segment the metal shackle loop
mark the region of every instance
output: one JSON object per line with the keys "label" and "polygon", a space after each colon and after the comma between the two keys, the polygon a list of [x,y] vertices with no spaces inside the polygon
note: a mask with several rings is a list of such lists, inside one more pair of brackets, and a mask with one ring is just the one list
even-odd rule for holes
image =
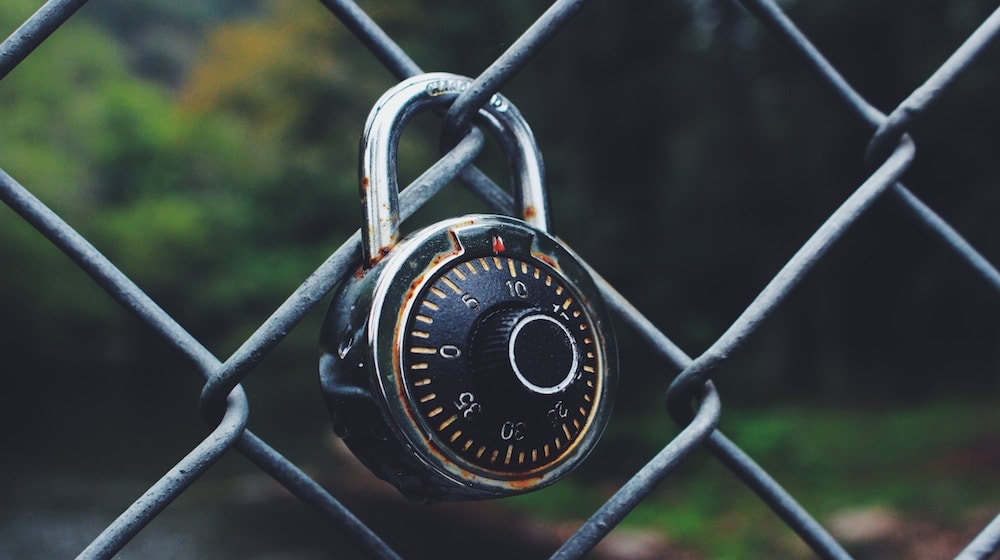
{"label": "metal shackle loop", "polygon": [[[403,128],[414,115],[428,108],[446,109],[474,81],[470,78],[448,73],[428,73],[404,80],[385,93],[376,103],[369,115],[362,134],[359,170],[361,195],[365,223],[362,229],[363,266],[369,268],[382,259],[397,242],[399,235],[399,200],[396,158],[398,144]],[[549,231],[549,214],[544,182],[544,166],[532,131],[516,107],[500,94],[495,94],[487,105],[478,111],[477,123],[488,126],[504,151],[512,170],[515,200],[522,220],[543,231]]]}

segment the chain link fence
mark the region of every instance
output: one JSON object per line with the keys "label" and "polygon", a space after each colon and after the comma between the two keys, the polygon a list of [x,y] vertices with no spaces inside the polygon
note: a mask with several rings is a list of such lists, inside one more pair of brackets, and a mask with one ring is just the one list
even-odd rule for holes
{"label": "chain link fence", "polygon": [[[987,18],[924,83],[887,115],[875,108],[849,84],[775,3],[769,0],[741,0],[741,5],[793,53],[811,73],[873,131],[866,155],[871,172],[795,253],[729,328],[704,352],[692,359],[607,282],[597,280],[617,319],[679,373],[667,392],[668,413],[684,428],[565,541],[552,558],[578,558],[587,554],[630,512],[698,448],[705,448],[749,487],[821,558],[850,558],[844,548],[762,468],[736,444],[717,429],[722,405],[712,382],[734,352],[764,322],[846,232],[879,198],[894,197],[948,246],[951,251],[1000,295],[1000,272],[943,219],[899,181],[915,159],[914,143],[906,131],[940,99],[1000,33],[1000,9]],[[78,558],[111,558],[229,450],[235,449],[345,535],[365,554],[380,558],[399,558],[386,542],[315,480],[247,428],[251,408],[240,384],[286,335],[353,267],[359,253],[359,233],[351,237],[302,283],[232,355],[221,361],[88,241],[10,175],[0,169],[0,197],[122,305],[196,365],[205,382],[201,398],[202,415],[215,428],[96,537]],[[456,145],[400,195],[402,216],[412,214],[445,183],[456,178],[503,214],[512,212],[512,198],[471,164],[484,143],[480,135],[462,137],[477,109],[506,84],[586,4],[579,0],[559,0],[553,4],[479,76],[443,116],[443,142]],[[399,80],[423,71],[359,6],[348,0],[320,0]],[[50,0],[0,45],[0,79],[5,76],[75,13],[87,0]],[[1000,519],[999,515],[955,556],[964,560],[988,558],[1000,548]]]}

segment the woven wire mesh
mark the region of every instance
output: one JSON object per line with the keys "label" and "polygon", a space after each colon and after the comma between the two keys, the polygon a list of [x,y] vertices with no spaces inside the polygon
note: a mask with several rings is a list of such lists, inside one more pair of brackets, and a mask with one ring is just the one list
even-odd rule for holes
{"label": "woven wire mesh", "polygon": [[[722,405],[712,383],[737,348],[764,322],[845,232],[881,198],[894,197],[999,295],[1000,273],[950,225],[899,181],[915,159],[914,144],[906,131],[940,99],[1000,33],[1000,9],[989,16],[929,78],[886,115],[863,98],[817,50],[774,1],[742,0],[741,5],[803,62],[806,69],[873,131],[866,155],[872,172],[809,237],[725,332],[705,351],[692,359],[606,281],[597,280],[618,320],[666,363],[679,371],[667,394],[668,412],[683,429],[564,542],[553,558],[578,558],[588,553],[695,450],[703,447],[745,482],[820,558],[849,558],[846,550],[759,465],[717,429]],[[231,356],[223,360],[216,357],[88,241],[10,175],[0,169],[0,198],[62,251],[121,304],[196,365],[205,382],[201,400],[202,415],[214,427],[210,434],[155,482],[81,552],[79,558],[111,558],[228,451],[234,448],[349,538],[366,555],[384,558],[399,557],[385,541],[320,484],[247,428],[251,408],[240,384],[286,335],[351,269],[358,256],[359,234],[352,236],[310,275]],[[455,146],[401,194],[401,214],[406,218],[450,180],[458,179],[501,213],[512,212],[511,197],[470,164],[484,144],[481,135],[462,136],[476,110],[520,71],[585,5],[581,0],[556,1],[483,72],[443,117],[443,139]],[[5,77],[81,7],[86,0],[50,0],[0,45],[0,78]],[[399,80],[423,71],[361,8],[347,0],[320,0],[339,19]],[[987,558],[1000,548],[1000,519],[998,515],[956,556],[963,559]]]}

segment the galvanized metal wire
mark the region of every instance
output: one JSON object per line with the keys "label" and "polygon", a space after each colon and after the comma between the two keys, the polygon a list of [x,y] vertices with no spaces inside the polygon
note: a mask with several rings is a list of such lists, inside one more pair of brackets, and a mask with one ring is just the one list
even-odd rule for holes
{"label": "galvanized metal wire", "polygon": [[[887,116],[870,104],[841,75],[772,0],[740,0],[744,7],[805,63],[805,67],[873,131],[866,157],[872,172],[796,252],[734,322],[704,353],[692,358],[666,336],[634,306],[595,272],[598,284],[619,321],[661,358],[666,370],[678,372],[664,399],[670,414],[682,427],[672,438],[565,542],[552,558],[580,558],[592,549],[694,450],[703,447],[729,468],[822,558],[850,558],[842,546],[757,463],[717,429],[722,404],[712,383],[726,374],[727,361],[874,202],[887,194],[897,199],[1000,295],[1000,272],[950,225],[898,181],[915,157],[914,144],[907,134],[915,119],[924,114],[1000,35],[1000,8],[987,18],[945,62]],[[230,449],[236,449],[351,539],[362,552],[379,559],[400,557],[373,531],[303,471],[246,428],[251,409],[239,383],[344,276],[358,259],[360,236],[357,232],[320,265],[229,358],[220,361],[98,250],[16,180],[0,168],[0,198],[72,260],[117,301],[189,360],[206,381],[202,394],[202,413],[214,430],[143,493],[80,554],[79,558],[110,558]],[[514,208],[511,196],[470,164],[485,144],[480,132],[469,128],[473,114],[558,33],[585,4],[580,0],[557,0],[495,61],[484,70],[443,116],[443,157],[401,193],[400,212],[405,219],[453,179],[458,179],[496,211],[509,214]],[[402,79],[423,70],[361,8],[349,0],[320,0],[395,77]],[[84,5],[87,0],[50,0],[0,45],[0,80]],[[983,560],[1000,549],[1000,519],[998,515],[955,558]]]}

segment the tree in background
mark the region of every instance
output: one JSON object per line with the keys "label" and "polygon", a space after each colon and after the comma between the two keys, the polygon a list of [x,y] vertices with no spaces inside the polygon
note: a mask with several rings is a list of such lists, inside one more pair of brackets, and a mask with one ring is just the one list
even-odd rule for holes
{"label": "tree in background", "polygon": [[[220,358],[227,357],[358,225],[357,138],[373,101],[396,80],[315,0],[94,0],[0,84],[0,166],[51,205]],[[695,356],[719,336],[809,235],[867,175],[861,155],[871,131],[857,122],[752,18],[731,2],[719,0],[592,2],[503,90],[527,116],[545,156],[556,231],[684,349]],[[868,467],[885,457],[913,466],[880,436],[900,432],[889,417],[811,411],[755,420],[737,405],[830,402],[844,408],[867,400],[912,402],[925,397],[996,395],[998,376],[998,299],[888,198],[858,223],[720,374],[719,384],[736,440],[756,457],[771,461],[838,505]],[[3,206],[0,212],[0,432],[10,457],[72,469],[103,448],[134,460],[159,452],[153,477],[178,456],[205,431],[194,412],[200,381],[176,353],[145,331],[40,236]],[[858,90],[886,111],[938,67],[988,11],[974,2],[853,2],[785,2],[792,16]],[[998,164],[992,149],[1000,115],[991,105],[1000,79],[988,66],[995,47],[914,130],[919,156],[905,183],[954,224],[995,263],[1000,262]],[[481,3],[460,0],[362,3],[425,69],[478,75],[545,7],[527,0]],[[623,383],[610,432],[579,475],[599,479],[567,500],[602,499],[607,483],[632,473],[665,439],[662,393],[675,374],[622,332]],[[316,386],[316,342],[321,304],[247,380],[256,430],[288,429],[316,454],[327,425]],[[673,527],[715,536],[738,526],[726,512],[739,489],[713,478],[655,496],[677,513]],[[437,157],[437,118],[417,118],[400,151],[403,184]],[[482,208],[453,185],[406,225]],[[953,418],[948,407],[927,416],[912,440],[967,441],[940,430]],[[8,0],[0,12],[0,35],[16,28],[39,0]],[[503,185],[507,174],[492,145],[481,166]],[[33,459],[44,445],[68,433],[52,461]],[[897,487],[874,478],[861,486],[873,493]],[[862,436],[877,428],[876,449],[865,449]],[[987,424],[975,412],[955,426]],[[697,495],[703,507],[688,509],[684,494]],[[565,507],[543,495],[538,506]],[[85,453],[69,452],[79,434]],[[742,545],[760,536],[736,532]]]}
{"label": "tree in background", "polygon": [[[171,3],[110,0],[87,7],[0,85],[0,165],[54,206],[220,356],[226,355],[358,225],[356,182],[357,137],[372,101],[395,81],[319,3],[306,0]],[[727,1],[692,1],[631,3],[593,2],[503,90],[531,121],[546,159],[557,231],[690,353],[697,354],[722,332],[790,255],[866,174],[860,153],[871,131],[853,120],[755,20]],[[992,300],[898,208],[884,200],[801,286],[726,375],[738,398],[837,397],[861,387],[877,396],[934,394],[947,367],[949,383],[972,391],[995,387],[997,322]],[[33,233],[7,213],[0,231],[4,247],[0,294],[13,364],[38,359],[40,344],[73,349],[44,359],[54,364],[99,364],[95,369],[139,369],[150,343],[136,344],[127,319]],[[923,4],[793,3],[790,13],[856,87],[886,109],[927,77],[986,14],[976,3]],[[996,163],[985,149],[998,117],[986,107],[999,78],[982,71],[969,74],[915,132],[921,155],[906,184],[947,213],[986,255],[996,255]],[[485,4],[443,0],[365,6],[424,68],[475,75],[503,51],[542,9],[525,0]],[[625,347],[632,397],[653,402],[672,375],[639,348]],[[422,170],[436,156],[436,121],[431,117],[405,138],[401,164],[405,178]],[[452,189],[422,217],[481,209]],[[301,335],[284,357],[312,368],[314,336]],[[32,2],[17,0],[0,14],[0,26],[10,31],[33,9]],[[506,183],[503,167],[485,162],[499,184]],[[926,36],[927,20],[942,22],[933,36]],[[964,123],[961,141],[953,139],[956,122]]]}

